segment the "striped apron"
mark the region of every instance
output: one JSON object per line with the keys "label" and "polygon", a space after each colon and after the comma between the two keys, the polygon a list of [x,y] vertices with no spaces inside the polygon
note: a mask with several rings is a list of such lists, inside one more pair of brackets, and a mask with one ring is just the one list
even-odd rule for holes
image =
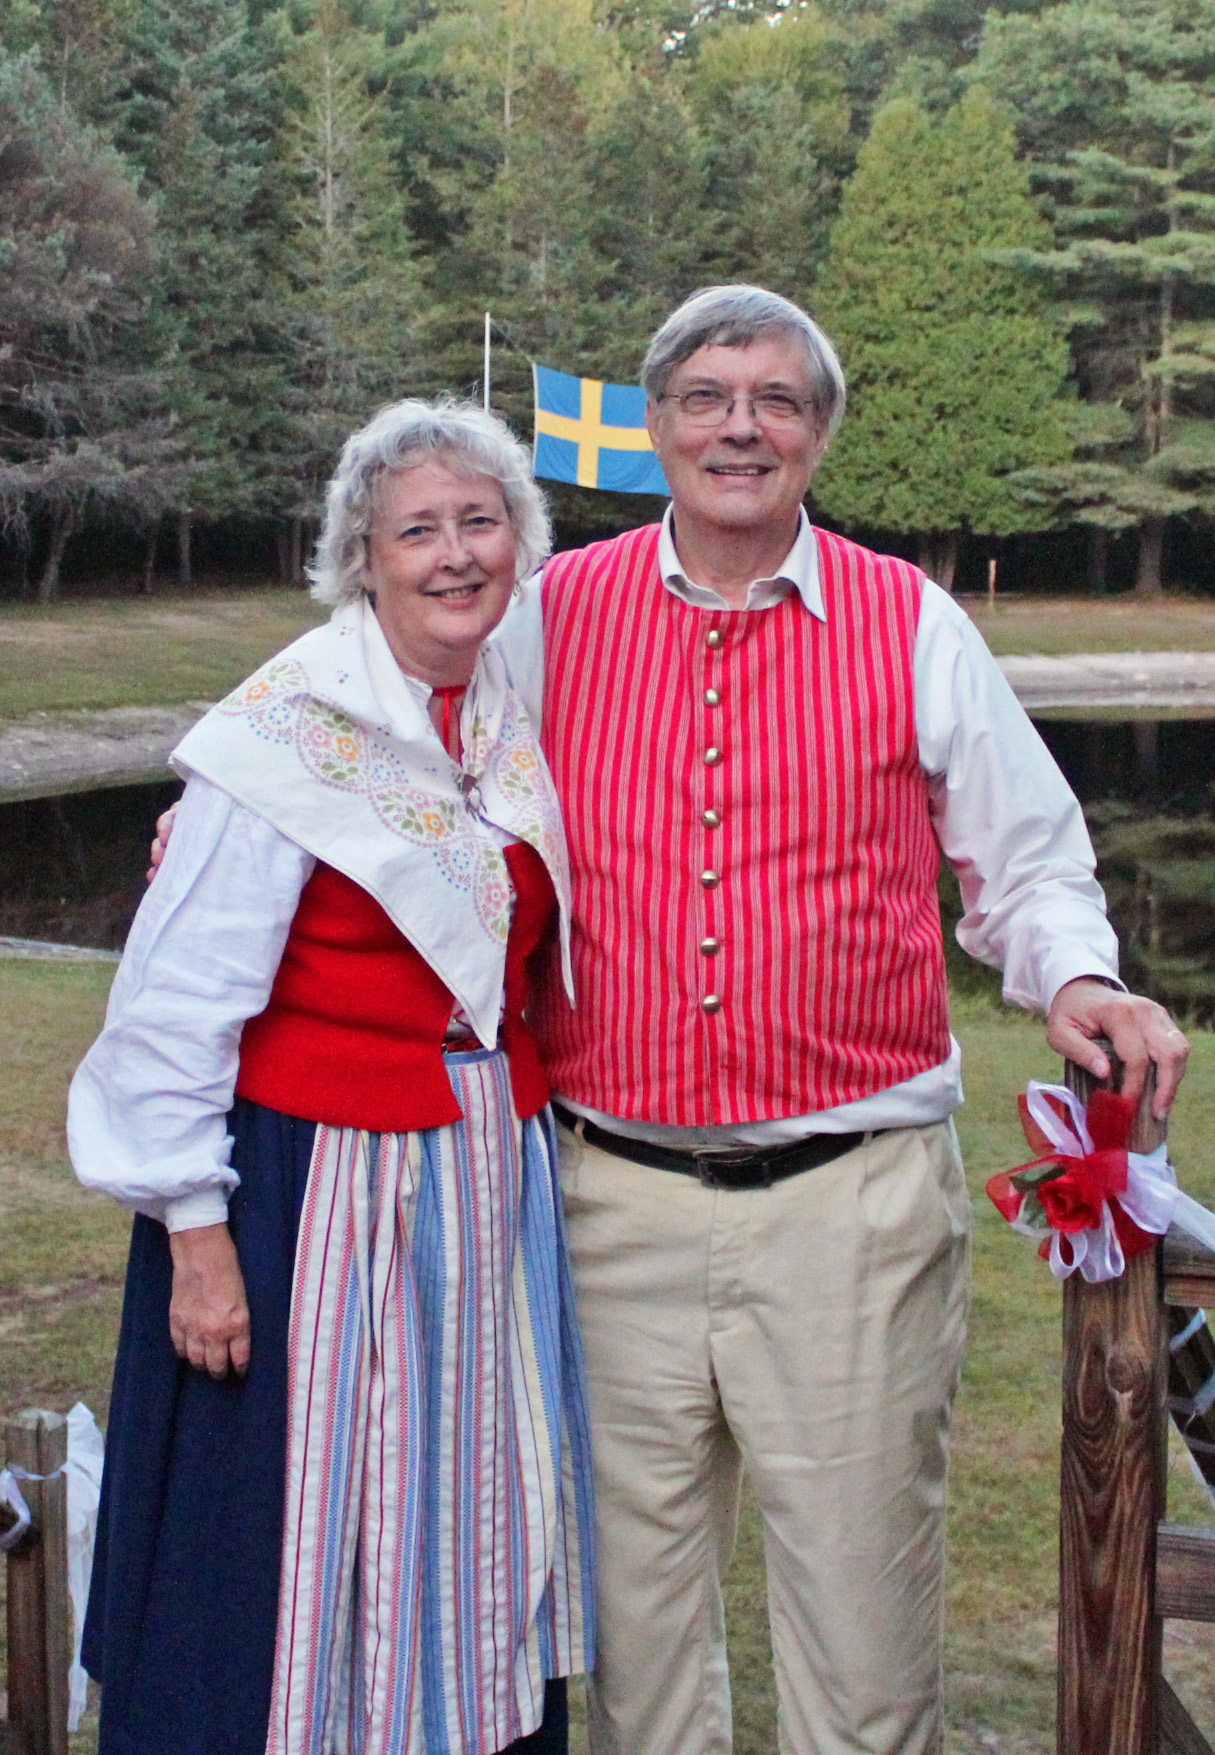
{"label": "striped apron", "polygon": [[593,1641],[592,1490],[582,1368],[555,1176],[555,1146],[547,1113],[521,1123],[514,1111],[506,1056],[480,1050],[446,1056],[463,1121],[407,1136],[317,1126],[296,1254],[289,1332],[285,1524],[268,1755],[489,1755],[539,1726],[546,1679],[590,1668]]}

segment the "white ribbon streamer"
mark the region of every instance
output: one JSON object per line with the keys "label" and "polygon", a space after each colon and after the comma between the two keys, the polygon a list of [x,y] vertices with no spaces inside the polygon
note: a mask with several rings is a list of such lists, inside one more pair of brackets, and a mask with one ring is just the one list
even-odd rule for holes
{"label": "white ribbon streamer", "polygon": [[31,1527],[31,1511],[19,1484],[24,1481],[45,1481],[65,1473],[67,1478],[67,1515],[68,1581],[74,1620],[73,1652],[69,1676],[68,1732],[76,1732],[87,1702],[87,1677],[80,1660],[82,1635],[91,1573],[105,1442],[90,1410],[79,1401],[68,1414],[68,1460],[48,1475],[35,1474],[14,1463],[0,1472],[0,1505],[6,1505],[16,1514],[16,1522],[0,1536],[0,1553],[15,1549]]}
{"label": "white ribbon streamer", "polygon": [[1190,1400],[1186,1413],[1189,1418],[1202,1418],[1215,1403],[1215,1374],[1214,1372]]}
{"label": "white ribbon streamer", "polygon": [[77,1731],[87,1702],[88,1679],[81,1662],[81,1644],[90,1585],[104,1455],[104,1438],[90,1410],[80,1401],[68,1412],[67,1499],[68,1584],[73,1608],[73,1659],[69,1675],[69,1732]]}
{"label": "white ribbon streamer", "polygon": [[1202,1329],[1206,1327],[1207,1321],[1207,1312],[1201,1308],[1194,1311],[1189,1322],[1184,1329],[1172,1337],[1169,1343],[1170,1355],[1178,1352]]}
{"label": "white ribbon streamer", "polygon": [[15,1548],[25,1536],[31,1525],[31,1512],[18,1483],[17,1477],[29,1478],[22,1469],[6,1468],[0,1472],[0,1505],[7,1505],[15,1514],[16,1522],[0,1536],[0,1552],[6,1552]]}
{"label": "white ribbon streamer", "polygon": [[[1175,1171],[1168,1160],[1164,1143],[1149,1154],[1128,1152],[1127,1188],[1116,1197],[1127,1216],[1143,1231],[1162,1236],[1173,1223],[1215,1252],[1215,1216],[1177,1188]],[[1051,1239],[1049,1263],[1053,1274],[1062,1280],[1078,1270],[1087,1282],[1096,1283],[1121,1276],[1126,1261],[1114,1227],[1109,1201],[1103,1203],[1101,1225],[1067,1235],[1073,1259],[1067,1262],[1062,1254],[1062,1234],[1047,1225],[1032,1223],[1024,1218],[1027,1194],[1012,1227],[1033,1239]],[[1026,1092],[1028,1113],[1055,1150],[1067,1156],[1086,1157],[1094,1151],[1082,1104],[1068,1088],[1031,1081]],[[1065,1116],[1060,1115],[1054,1103],[1064,1106]]]}
{"label": "white ribbon streamer", "polygon": [[1179,1190],[1172,1218],[1174,1223],[1215,1252],[1215,1216],[1183,1192]]}

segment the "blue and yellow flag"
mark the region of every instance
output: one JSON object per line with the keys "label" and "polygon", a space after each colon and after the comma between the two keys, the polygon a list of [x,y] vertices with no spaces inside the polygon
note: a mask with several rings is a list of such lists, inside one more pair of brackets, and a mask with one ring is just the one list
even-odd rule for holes
{"label": "blue and yellow flag", "polygon": [[661,464],[654,454],[644,422],[647,395],[640,387],[610,384],[591,379],[583,379],[534,365],[535,401],[535,475],[582,486],[626,492],[666,495],[669,491]]}

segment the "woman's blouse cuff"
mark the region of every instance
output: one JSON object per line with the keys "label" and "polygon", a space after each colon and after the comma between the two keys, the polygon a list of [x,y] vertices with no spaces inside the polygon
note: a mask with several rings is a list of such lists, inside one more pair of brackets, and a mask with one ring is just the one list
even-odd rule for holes
{"label": "woman's blouse cuff", "polygon": [[164,1224],[170,1233],[225,1223],[227,1219],[227,1199],[222,1187],[212,1187],[167,1200],[164,1206]]}

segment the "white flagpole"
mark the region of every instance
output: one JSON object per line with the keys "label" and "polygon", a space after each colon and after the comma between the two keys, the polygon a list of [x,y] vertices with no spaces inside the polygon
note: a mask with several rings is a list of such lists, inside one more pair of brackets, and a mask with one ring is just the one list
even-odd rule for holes
{"label": "white flagpole", "polygon": [[484,409],[488,412],[490,408],[491,373],[490,364],[491,336],[491,315],[487,310],[485,314],[484,335],[484,363],[483,374],[484,396]]}

